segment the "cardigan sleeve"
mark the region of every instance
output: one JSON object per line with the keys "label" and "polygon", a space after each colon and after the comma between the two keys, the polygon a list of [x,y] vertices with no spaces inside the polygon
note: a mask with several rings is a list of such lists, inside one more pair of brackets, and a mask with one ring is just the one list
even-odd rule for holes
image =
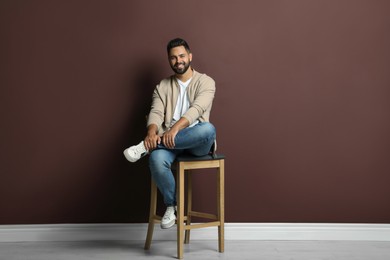
{"label": "cardigan sleeve", "polygon": [[164,113],[165,107],[164,102],[159,92],[159,86],[157,86],[154,91],[152,97],[152,101],[151,108],[150,112],[148,116],[147,125],[148,126],[152,124],[156,124],[160,130],[162,124],[164,120]]}
{"label": "cardigan sleeve", "polygon": [[215,94],[216,89],[215,85],[215,81],[211,78],[207,76],[205,76],[200,79],[198,87],[194,94],[194,99],[186,113],[182,116],[188,120],[190,125],[197,120],[207,111],[211,109],[212,104]]}

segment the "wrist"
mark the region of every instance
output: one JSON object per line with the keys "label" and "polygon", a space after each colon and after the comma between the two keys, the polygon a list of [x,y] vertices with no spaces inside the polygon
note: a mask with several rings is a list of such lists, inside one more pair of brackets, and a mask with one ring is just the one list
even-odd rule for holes
{"label": "wrist", "polygon": [[158,133],[154,130],[148,130],[147,134],[150,135],[154,135]]}
{"label": "wrist", "polygon": [[147,134],[150,135],[156,135],[158,133],[158,129],[156,125],[151,125],[148,127]]}
{"label": "wrist", "polygon": [[176,125],[175,125],[171,127],[170,130],[176,132],[177,132],[181,129]]}

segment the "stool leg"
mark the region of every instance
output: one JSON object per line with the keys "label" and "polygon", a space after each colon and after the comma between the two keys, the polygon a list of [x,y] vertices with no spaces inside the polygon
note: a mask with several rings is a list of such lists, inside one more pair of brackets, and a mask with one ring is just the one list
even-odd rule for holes
{"label": "stool leg", "polygon": [[157,200],[157,187],[153,180],[151,180],[151,191],[150,206],[149,221],[147,235],[144,248],[146,250],[148,250],[150,247],[153,235],[155,218],[156,214]]}
{"label": "stool leg", "polygon": [[224,160],[220,160],[220,166],[218,169],[217,191],[218,205],[218,221],[221,223],[218,227],[218,236],[219,252],[224,252]]}
{"label": "stool leg", "polygon": [[185,175],[184,168],[181,162],[180,161],[177,165],[177,194],[178,198],[177,203],[178,201],[177,210],[177,249],[178,259],[182,259],[183,257],[183,245],[184,225],[184,220],[183,222],[184,216],[184,177],[185,179],[184,173]]}
{"label": "stool leg", "polygon": [[[191,224],[191,220],[192,202],[192,174],[190,170],[187,170],[187,217],[186,226],[190,226]],[[185,239],[184,243],[187,244],[189,244],[190,238],[190,229],[187,229],[185,232]]]}

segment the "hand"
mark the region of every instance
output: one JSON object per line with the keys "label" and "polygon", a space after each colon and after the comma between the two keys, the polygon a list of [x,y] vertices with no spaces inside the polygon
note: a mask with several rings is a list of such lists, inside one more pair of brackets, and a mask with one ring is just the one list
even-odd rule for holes
{"label": "hand", "polygon": [[162,137],[162,141],[165,147],[170,148],[168,149],[173,149],[175,147],[175,143],[174,141],[176,134],[177,136],[178,131],[177,129],[173,127],[164,133]]}
{"label": "hand", "polygon": [[159,136],[155,133],[148,133],[144,140],[144,145],[145,147],[149,152],[153,150],[157,147],[157,145],[161,143],[161,137]]}

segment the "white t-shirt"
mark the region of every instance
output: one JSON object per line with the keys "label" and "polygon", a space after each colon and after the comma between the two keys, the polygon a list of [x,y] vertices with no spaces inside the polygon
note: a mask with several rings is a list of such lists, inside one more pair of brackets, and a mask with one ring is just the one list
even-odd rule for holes
{"label": "white t-shirt", "polygon": [[[182,115],[186,113],[190,106],[190,104],[186,90],[191,81],[192,78],[191,78],[185,82],[183,82],[178,79],[176,79],[180,87],[179,91],[180,90],[177,102],[175,108],[173,119],[171,126],[173,126],[182,116]],[[191,127],[195,125],[200,121],[196,120],[193,124],[189,125]]]}

